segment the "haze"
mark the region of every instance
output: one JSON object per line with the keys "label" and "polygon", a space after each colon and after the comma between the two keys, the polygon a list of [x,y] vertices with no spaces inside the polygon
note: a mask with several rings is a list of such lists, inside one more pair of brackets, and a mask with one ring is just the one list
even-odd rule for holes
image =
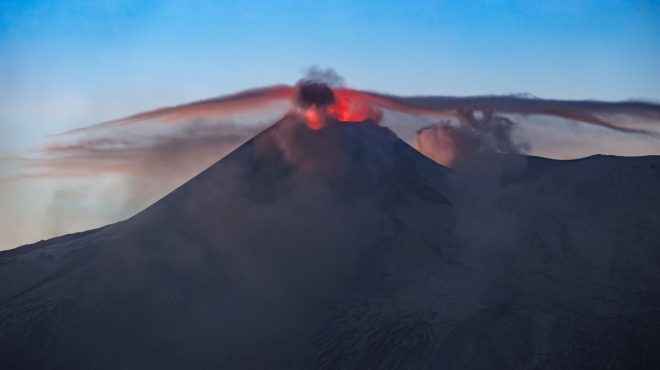
{"label": "haze", "polygon": [[[22,155],[52,142],[44,140],[51,135],[136,113],[279,83],[294,84],[313,64],[337,69],[350,87],[399,95],[425,95],[458,96],[523,93],[554,99],[591,99],[609,101],[660,101],[660,5],[653,1],[512,2],[498,1],[485,3],[466,1],[432,2],[359,1],[300,2],[199,2],[167,1],[154,3],[118,1],[94,2],[4,1],[0,15],[0,155]],[[94,227],[122,219],[156,199],[237,145],[238,140],[224,146],[212,140],[204,157],[174,155],[147,162],[150,169],[177,168],[176,177],[150,178],[152,172],[129,178],[113,173],[98,177],[71,177],[66,173],[0,183],[0,225],[2,249],[65,233]],[[546,117],[539,117],[530,125],[538,138],[546,135],[549,139],[535,145],[533,154],[574,158],[577,145],[582,156],[595,152],[574,139],[570,122],[560,123],[569,130],[547,136]],[[610,136],[598,131],[598,143],[605,143],[606,154],[657,154],[658,142]],[[230,120],[244,138],[256,133],[278,115],[262,112]],[[15,161],[1,161],[0,176],[12,177],[16,174]],[[648,118],[642,125],[653,126],[657,121]]]}

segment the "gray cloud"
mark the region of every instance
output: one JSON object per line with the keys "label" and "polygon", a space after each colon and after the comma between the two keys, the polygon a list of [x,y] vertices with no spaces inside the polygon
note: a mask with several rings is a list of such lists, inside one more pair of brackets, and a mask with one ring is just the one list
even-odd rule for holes
{"label": "gray cloud", "polygon": [[439,163],[450,166],[454,166],[472,156],[488,153],[526,153],[529,149],[529,144],[516,142],[511,135],[516,126],[514,122],[507,118],[489,112],[477,113],[470,110],[459,110],[458,115],[460,119],[457,124],[445,122],[427,126],[417,131],[416,146],[419,151]]}
{"label": "gray cloud", "polygon": [[306,70],[305,75],[301,81],[311,81],[322,82],[326,84],[331,87],[341,87],[345,85],[345,81],[343,77],[337,73],[334,69],[330,68],[324,69],[317,65],[313,65]]}

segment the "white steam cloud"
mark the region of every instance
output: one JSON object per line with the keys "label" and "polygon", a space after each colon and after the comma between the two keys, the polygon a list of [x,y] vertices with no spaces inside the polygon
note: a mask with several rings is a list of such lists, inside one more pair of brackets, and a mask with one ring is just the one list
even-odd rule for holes
{"label": "white steam cloud", "polygon": [[529,149],[529,144],[515,142],[512,136],[513,131],[516,127],[514,122],[507,118],[488,112],[476,114],[472,111],[464,110],[459,113],[460,119],[457,124],[448,121],[424,127],[417,131],[416,146],[419,151],[439,163],[448,166],[455,166],[459,163],[473,156],[489,153],[513,153],[517,154],[526,153]]}

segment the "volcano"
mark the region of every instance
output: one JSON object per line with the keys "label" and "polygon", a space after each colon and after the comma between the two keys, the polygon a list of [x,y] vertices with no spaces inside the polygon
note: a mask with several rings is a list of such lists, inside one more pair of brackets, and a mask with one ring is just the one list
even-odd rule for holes
{"label": "volcano", "polygon": [[94,230],[60,237],[0,253],[0,364],[6,369],[301,369],[477,369],[658,368],[660,357],[660,157],[625,158],[598,156],[568,162],[503,154],[475,159],[453,170],[438,165],[373,121],[347,123],[334,120],[312,130],[300,117],[292,113],[157,202],[128,220]]}

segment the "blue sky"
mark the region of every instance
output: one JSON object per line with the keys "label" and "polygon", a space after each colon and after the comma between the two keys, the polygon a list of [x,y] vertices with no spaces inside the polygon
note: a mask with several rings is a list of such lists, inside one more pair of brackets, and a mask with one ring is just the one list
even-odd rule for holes
{"label": "blue sky", "polygon": [[44,135],[156,107],[224,94],[251,87],[277,83],[294,83],[311,64],[335,68],[353,87],[400,94],[472,95],[529,92],[542,97],[617,100],[638,98],[660,101],[660,2],[656,1],[301,1],[3,1],[0,14],[0,129],[11,134],[0,137],[0,151],[20,146]]}

